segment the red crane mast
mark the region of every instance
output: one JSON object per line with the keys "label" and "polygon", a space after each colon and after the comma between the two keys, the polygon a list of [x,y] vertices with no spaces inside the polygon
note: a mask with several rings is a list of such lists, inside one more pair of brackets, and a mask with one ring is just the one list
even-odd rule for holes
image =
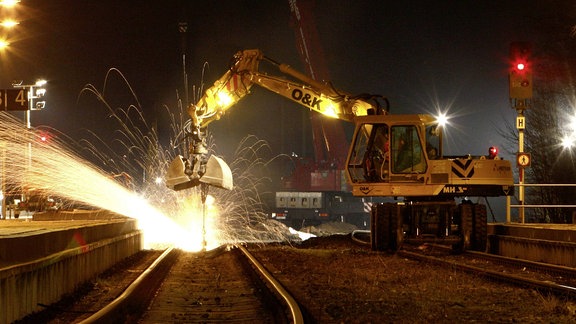
{"label": "red crane mast", "polygon": [[[345,165],[344,157],[346,157],[349,145],[345,135],[342,121],[326,118],[318,113],[311,111],[310,116],[315,157],[315,164],[307,166],[299,164],[292,176],[291,187],[298,190],[316,190],[349,191],[343,173]],[[309,76],[318,81],[330,80],[329,74],[319,36],[313,17],[314,2],[310,0],[289,0],[291,15],[291,27],[293,28],[300,57]]]}

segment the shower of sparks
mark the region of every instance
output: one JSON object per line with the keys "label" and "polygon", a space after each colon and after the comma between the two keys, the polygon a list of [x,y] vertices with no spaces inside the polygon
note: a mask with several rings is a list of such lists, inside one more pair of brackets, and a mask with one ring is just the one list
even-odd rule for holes
{"label": "shower of sparks", "polygon": [[186,235],[176,223],[166,216],[164,212],[149,204],[144,197],[135,192],[128,189],[95,166],[75,155],[69,146],[56,136],[47,141],[41,139],[42,135],[35,129],[30,130],[24,127],[21,122],[5,114],[0,114],[0,154],[2,169],[2,187],[4,193],[16,193],[21,192],[48,195],[62,199],[67,202],[109,210],[125,216],[135,218],[144,224],[151,223],[162,223],[166,230],[178,239],[184,239]]}
{"label": "shower of sparks", "polygon": [[213,248],[225,243],[280,241],[294,238],[283,225],[267,219],[259,194],[260,188],[270,181],[260,172],[266,168],[267,161],[261,157],[269,153],[267,143],[250,136],[242,141],[231,165],[235,181],[235,188],[230,191],[210,187],[206,207],[201,202],[199,188],[177,191],[167,189],[162,180],[169,164],[177,154],[187,155],[187,140],[183,137],[186,120],[181,106],[175,115],[166,107],[166,112],[171,118],[171,142],[167,150],[159,143],[156,130],[148,126],[135,95],[127,82],[119,71],[110,69],[120,75],[137,103],[124,109],[112,109],[103,94],[106,89],[106,81],[102,92],[90,84],[84,88],[80,96],[93,95],[107,108],[110,121],[117,128],[114,139],[105,141],[102,136],[93,131],[89,132],[89,138],[76,141],[53,129],[44,128],[26,129],[21,122],[6,114],[0,114],[0,143],[2,162],[3,192],[30,192],[58,198],[75,206],[79,204],[88,208],[105,209],[137,220],[144,233],[145,248],[160,248],[174,245],[186,250],[194,251]]}

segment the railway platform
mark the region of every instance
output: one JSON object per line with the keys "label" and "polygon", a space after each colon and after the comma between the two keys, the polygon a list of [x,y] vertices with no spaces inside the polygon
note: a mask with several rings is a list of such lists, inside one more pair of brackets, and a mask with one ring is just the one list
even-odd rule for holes
{"label": "railway platform", "polygon": [[555,224],[527,223],[523,224],[517,223],[506,224],[498,223],[488,224],[488,252],[499,255],[533,261],[553,264],[570,267],[576,267],[576,224]]}
{"label": "railway platform", "polygon": [[123,259],[134,254],[142,249],[142,234],[138,229],[136,220],[102,210],[37,213],[31,218],[0,220],[0,323],[10,323],[42,309],[42,305],[49,305],[59,300],[65,295],[71,293],[79,286]]}

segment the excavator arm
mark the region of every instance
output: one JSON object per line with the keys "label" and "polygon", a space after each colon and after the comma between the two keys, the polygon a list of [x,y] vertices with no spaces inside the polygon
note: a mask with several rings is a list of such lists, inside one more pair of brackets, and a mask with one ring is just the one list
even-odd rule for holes
{"label": "excavator arm", "polygon": [[[319,82],[295,70],[288,65],[279,63],[263,55],[259,49],[240,51],[234,55],[230,69],[207,90],[197,103],[189,105],[187,111],[191,119],[191,126],[187,135],[191,140],[188,159],[179,155],[169,166],[166,180],[168,187],[177,190],[189,188],[203,183],[221,188],[232,189],[232,180],[231,171],[224,161],[213,155],[208,156],[205,138],[206,127],[211,122],[219,119],[229,109],[250,92],[251,87],[255,84],[326,116],[351,122],[355,116],[385,114],[388,109],[388,102],[383,96],[363,95],[354,96],[338,90],[331,85]],[[272,76],[259,71],[259,65],[263,60],[277,67],[280,72],[291,78]]]}
{"label": "excavator arm", "polygon": [[[351,122],[354,116],[381,114],[383,110],[382,106],[378,99],[386,99],[380,96],[372,96],[368,95],[352,96],[336,89],[330,85],[319,82],[292,68],[288,65],[279,63],[263,55],[260,50],[244,50],[235,54],[231,68],[205,92],[204,96],[195,105],[190,105],[188,112],[195,123],[202,128],[212,121],[219,119],[224,113],[250,92],[250,88],[255,84],[276,93],[301,105],[327,116]],[[285,75],[291,77],[299,81],[292,81],[284,77],[272,76],[258,71],[260,61],[266,61],[277,67]]]}

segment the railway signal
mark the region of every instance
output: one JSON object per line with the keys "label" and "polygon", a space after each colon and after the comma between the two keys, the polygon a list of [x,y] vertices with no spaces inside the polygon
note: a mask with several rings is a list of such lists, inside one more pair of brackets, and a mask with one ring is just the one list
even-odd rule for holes
{"label": "railway signal", "polygon": [[[531,57],[531,44],[526,42],[512,42],[510,48],[510,62],[511,66],[509,72],[509,95],[512,108],[516,110],[518,114],[516,124],[518,131],[518,145],[517,166],[518,166],[519,199],[520,205],[524,205],[524,168],[530,165],[531,161],[529,153],[524,153],[524,131],[526,127],[525,122],[524,110],[528,108],[533,95],[533,85],[532,81],[533,65],[533,61]],[[522,206],[519,211],[520,222],[524,224],[524,209]],[[510,211],[508,207],[507,214],[507,222],[510,222]],[[509,206],[509,196],[507,199]]]}
{"label": "railway signal", "polygon": [[533,70],[532,61],[530,60],[531,48],[530,44],[525,42],[515,42],[511,44],[510,51],[510,60],[512,65],[509,74],[509,84],[510,98],[513,99],[520,100],[531,99],[533,94],[532,74]]}

